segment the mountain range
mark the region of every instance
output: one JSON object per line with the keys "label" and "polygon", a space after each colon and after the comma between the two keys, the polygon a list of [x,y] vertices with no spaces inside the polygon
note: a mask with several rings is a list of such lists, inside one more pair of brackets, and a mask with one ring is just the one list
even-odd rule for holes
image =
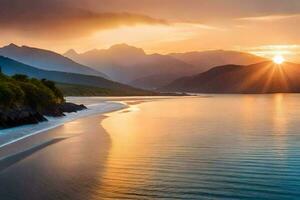
{"label": "mountain range", "polygon": [[[24,46],[19,46],[11,44],[0,49],[0,61],[0,65],[4,73],[8,75],[23,74],[40,79],[44,78],[61,83],[119,90],[141,92],[147,92],[135,88],[157,89],[161,91],[174,92],[192,92],[215,93],[261,93],[284,92],[298,92],[298,81],[295,75],[300,75],[297,64],[289,63],[283,64],[279,67],[266,59],[250,54],[241,52],[217,50],[213,51],[180,53],[166,55],[156,54],[146,54],[143,49],[123,44],[114,45],[108,49],[97,50],[97,49],[80,54],[73,50],[70,50],[63,55],[47,50]],[[288,88],[283,84],[285,83],[289,86]],[[216,65],[222,65],[218,67],[213,67]],[[81,87],[81,91],[86,90]]]}
{"label": "mountain range", "polygon": [[180,78],[163,87],[159,89],[163,91],[202,93],[296,93],[300,92],[300,65],[292,63],[284,63],[280,65],[275,64],[269,61],[270,62],[263,62],[256,64],[244,66],[238,65],[228,65],[215,67],[203,73],[188,77]]}
{"label": "mountain range", "polygon": [[97,76],[101,77],[108,78],[108,76],[98,71],[83,65],[77,63],[70,59],[52,51],[41,49],[25,46],[18,46],[14,44],[11,44],[0,48],[0,55],[7,57],[25,64],[41,69],[51,71],[57,71],[75,73],[89,75]]}
{"label": "mountain range", "polygon": [[73,84],[80,86],[86,86],[109,89],[116,91],[115,93],[121,94],[136,95],[150,95],[154,92],[149,92],[139,89],[134,88],[120,83],[116,82],[97,76],[86,75],[82,74],[65,72],[53,71],[44,70],[33,67],[11,59],[6,57],[0,56],[0,66],[1,72],[7,75],[11,76],[17,74],[23,74],[33,78],[42,79],[46,79],[54,81],[58,83]]}
{"label": "mountain range", "polygon": [[[70,55],[70,51],[64,55],[80,63],[82,63],[91,67],[106,74],[114,80],[124,83],[132,85],[138,87],[151,88],[155,88],[156,86],[160,86],[170,79],[173,80],[181,76],[190,75],[197,72],[196,68],[192,65],[186,63],[182,61],[176,59],[170,56],[166,56],[158,54],[147,55],[143,49],[138,48],[126,45],[127,44],[120,44],[112,46],[108,49],[98,50],[93,50],[80,54],[74,54],[74,50]],[[144,85],[137,82],[139,79],[151,76],[163,76],[163,79],[159,79],[154,82],[151,81],[149,85]]]}
{"label": "mountain range", "polygon": [[241,65],[248,65],[266,61],[266,59],[252,54],[237,51],[221,50],[210,50],[208,51],[192,52],[182,53],[178,53],[168,54],[171,56],[177,59],[182,61],[193,65],[198,67],[198,73],[203,72],[217,66],[232,64]]}
{"label": "mountain range", "polygon": [[261,57],[255,56],[251,54],[232,51],[224,51],[220,50],[214,51],[196,52],[192,52],[177,54],[162,55],[160,54],[146,54],[143,49],[130,46],[126,44],[120,44],[112,46],[108,49],[97,50],[97,49],[85,52],[80,54],[73,50],[70,50],[63,55],[78,62],[91,67],[106,74],[114,80],[137,87],[151,89],[161,87],[182,76],[187,76],[199,73],[218,65],[233,64],[251,64],[264,61],[267,59]]}

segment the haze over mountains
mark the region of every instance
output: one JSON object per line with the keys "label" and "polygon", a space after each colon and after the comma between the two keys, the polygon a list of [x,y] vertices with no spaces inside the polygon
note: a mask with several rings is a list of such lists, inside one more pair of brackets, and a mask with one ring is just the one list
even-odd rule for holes
{"label": "haze over mountains", "polygon": [[[138,48],[126,45],[127,44],[118,44],[120,45],[115,45],[108,49],[104,50],[93,50],[86,52],[82,54],[69,54],[64,54],[77,62],[85,64],[94,68],[106,74],[114,80],[125,83],[141,87],[153,88],[156,86],[160,86],[169,81],[184,75],[190,75],[197,72],[196,68],[192,65],[176,59],[170,56],[166,56],[158,54],[147,55],[143,49]],[[132,84],[138,79],[154,76],[163,76],[165,78],[156,80],[156,82],[152,82],[148,85]]]}
{"label": "haze over mountains", "polygon": [[160,89],[163,91],[204,93],[285,93],[300,92],[300,64],[286,63],[279,65],[275,64],[272,62],[263,62],[261,63],[246,66],[236,65],[227,65],[213,68],[203,73],[193,76],[181,78]]}
{"label": "haze over mountains", "polygon": [[0,48],[0,55],[4,56],[23,63],[37,68],[46,70],[68,72],[89,75],[98,76],[108,78],[106,75],[100,72],[83,65],[77,63],[72,60],[57,53],[47,50],[30,47],[24,46],[18,46],[14,44],[10,44],[10,45]]}
{"label": "haze over mountains", "polygon": [[[0,57],[0,64],[5,74],[12,75],[18,73],[26,74],[31,77],[40,78],[46,78],[58,82],[85,85],[106,88],[122,88],[126,90],[132,88],[126,85],[117,83],[120,82],[136,87],[150,89],[154,89],[159,88],[165,91],[232,93],[256,93],[265,92],[263,88],[266,79],[271,76],[272,68],[265,67],[266,63],[264,58],[241,52],[217,50],[213,51],[180,53],[166,55],[154,54],[149,55],[145,53],[143,49],[138,48],[124,44],[115,45],[108,49],[98,50],[93,50],[80,54],[73,50],[69,50],[63,56],[57,53],[41,49],[23,46],[21,47],[11,44],[0,49],[0,54],[9,58]],[[261,78],[253,82],[258,85],[243,87],[245,83],[250,81],[250,77],[262,73],[260,69],[266,69]],[[270,87],[266,92],[283,91],[290,91],[278,85]],[[289,73],[299,73],[292,64],[285,64]],[[291,91],[298,90],[295,85],[296,79],[293,75],[288,75],[291,77],[293,88]],[[272,76],[271,81],[280,81],[278,76]],[[108,77],[103,74],[107,74],[114,82],[101,77]],[[220,67],[213,68],[215,65],[227,65]],[[249,65],[247,68],[242,65]]]}
{"label": "haze over mountains", "polygon": [[243,65],[248,65],[266,61],[266,59],[252,54],[241,52],[236,51],[214,50],[210,50],[208,51],[192,52],[182,53],[178,53],[168,54],[171,56],[177,59],[193,65],[198,67],[198,73],[206,71],[212,68],[213,67],[230,64]]}
{"label": "haze over mountains", "polygon": [[137,95],[152,94],[149,92],[138,89],[106,79],[101,77],[81,74],[55,71],[49,71],[36,68],[19,62],[6,57],[0,56],[0,65],[2,73],[11,76],[17,74],[23,74],[33,78],[42,79],[46,79],[54,81],[59,83],[72,84],[84,86],[90,86],[100,88],[111,89],[115,91],[115,93],[122,94],[133,95]]}
{"label": "haze over mountains", "polygon": [[76,53],[74,50],[70,50],[64,54],[66,56],[80,63],[84,64],[100,71],[106,74],[114,80],[134,86],[143,88],[152,89],[163,86],[180,77],[187,76],[205,71],[217,65],[232,64],[251,64],[263,61],[266,59],[260,57],[245,53],[230,51],[221,51],[191,52],[179,54],[171,54],[167,55],[153,54],[149,55],[145,53],[143,49],[130,46],[126,44],[119,44],[113,46],[108,49],[97,50],[97,49],[80,54]]}

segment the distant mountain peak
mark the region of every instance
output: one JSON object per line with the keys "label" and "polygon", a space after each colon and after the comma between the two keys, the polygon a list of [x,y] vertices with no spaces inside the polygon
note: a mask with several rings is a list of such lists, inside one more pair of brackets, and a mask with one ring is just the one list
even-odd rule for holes
{"label": "distant mountain peak", "polygon": [[110,47],[108,50],[113,52],[116,53],[121,53],[135,55],[145,55],[145,53],[143,49],[142,48],[138,48],[133,46],[131,46],[125,43],[120,43],[122,44],[117,44]]}
{"label": "distant mountain peak", "polygon": [[11,44],[0,49],[0,55],[4,56],[25,64],[44,70],[57,71],[73,73],[89,75],[92,75],[109,78],[106,75],[98,71],[88,67],[80,64],[68,58],[63,56],[60,54],[50,50],[43,49],[22,45],[24,46],[18,46],[14,44]]}
{"label": "distant mountain peak", "polygon": [[122,48],[132,48],[137,49],[137,47],[131,46],[125,43],[118,43],[120,44],[115,44],[110,47],[109,49]]}
{"label": "distant mountain peak", "polygon": [[72,58],[73,57],[79,54],[73,49],[70,49],[63,54],[64,56]]}
{"label": "distant mountain peak", "polygon": [[9,45],[2,47],[5,48],[19,48],[19,46],[13,43],[10,43]]}

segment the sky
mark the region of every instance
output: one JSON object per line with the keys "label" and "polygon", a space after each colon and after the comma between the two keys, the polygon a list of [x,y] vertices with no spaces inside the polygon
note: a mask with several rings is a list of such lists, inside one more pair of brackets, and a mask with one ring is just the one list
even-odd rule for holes
{"label": "sky", "polygon": [[108,48],[112,45],[119,43],[125,43],[142,48],[149,53],[163,53],[195,51],[218,49],[239,50],[254,53],[262,56],[271,57],[277,54],[281,54],[291,61],[300,61],[300,28],[299,24],[300,16],[300,0],[295,0],[50,0],[0,0],[0,46],[12,43],[53,50],[62,53],[70,49],[74,49],[79,52],[83,52],[92,49]]}

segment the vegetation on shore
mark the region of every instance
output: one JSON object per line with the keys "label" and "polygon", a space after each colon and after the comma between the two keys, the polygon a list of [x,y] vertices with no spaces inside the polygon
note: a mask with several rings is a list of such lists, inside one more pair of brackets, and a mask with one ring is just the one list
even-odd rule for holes
{"label": "vegetation on shore", "polygon": [[60,104],[64,102],[64,98],[62,92],[55,86],[54,82],[50,81],[44,79],[40,80],[33,78],[29,78],[25,75],[16,75],[9,77],[1,73],[0,74],[0,109],[5,110],[28,107],[36,111],[41,111],[45,108],[53,105]]}
{"label": "vegetation on shore", "polygon": [[0,129],[12,127],[22,125],[28,124],[32,124],[48,120],[43,116],[50,116],[57,117],[62,116],[66,113],[72,112],[76,112],[87,108],[83,105],[78,105],[71,103],[65,102],[64,97],[61,91],[56,87],[54,82],[44,79],[40,80],[33,78],[29,78],[25,75],[15,75],[11,77],[5,75],[0,72]]}
{"label": "vegetation on shore", "polygon": [[56,83],[57,88],[63,92],[64,96],[155,96],[160,95],[160,93],[151,91],[148,91],[140,89],[130,88],[126,89],[122,88],[118,89],[113,89],[97,87],[80,85],[70,84],[60,83]]}
{"label": "vegetation on shore", "polygon": [[44,116],[50,116],[55,117],[64,116],[64,113],[76,112],[87,108],[83,105],[78,105],[71,103],[66,103],[64,97],[65,96],[157,96],[163,94],[156,92],[143,90],[130,87],[102,88],[98,87],[69,84],[57,83],[45,79],[39,80],[35,78],[30,78],[25,75],[18,74],[11,76],[4,75],[0,69],[0,129],[12,127],[27,124],[32,124],[47,120]]}

